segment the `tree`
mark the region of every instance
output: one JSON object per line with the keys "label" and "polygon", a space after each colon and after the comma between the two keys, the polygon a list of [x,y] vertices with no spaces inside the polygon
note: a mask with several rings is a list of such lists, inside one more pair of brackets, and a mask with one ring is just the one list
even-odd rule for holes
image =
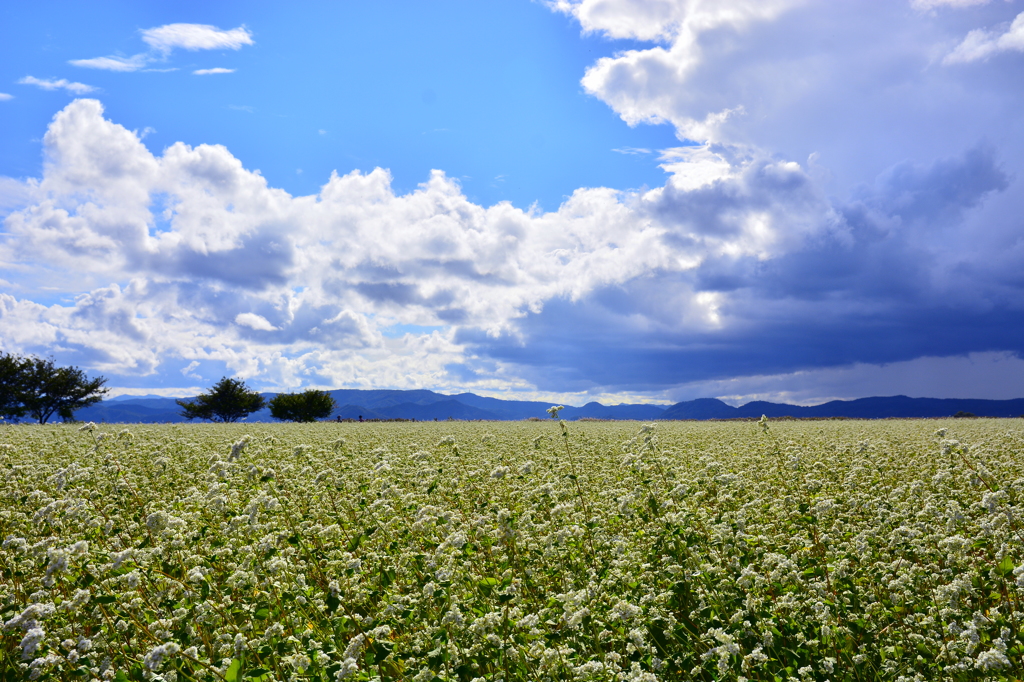
{"label": "tree", "polygon": [[23,416],[26,410],[22,400],[26,370],[28,361],[24,358],[3,352],[0,356],[0,418],[9,419],[17,419]]}
{"label": "tree", "polygon": [[270,401],[269,405],[271,414],[275,419],[302,422],[311,422],[329,417],[335,408],[335,400],[325,391],[310,389],[298,394],[279,394]]}
{"label": "tree", "polygon": [[244,382],[240,380],[223,377],[206,393],[201,394],[191,401],[175,400],[182,409],[181,415],[190,420],[197,419],[219,422],[235,422],[244,417],[263,408],[265,404],[265,399],[256,392],[249,389]]}
{"label": "tree", "polygon": [[18,418],[26,414],[43,425],[56,413],[65,421],[71,420],[75,411],[101,401],[108,390],[103,386],[107,380],[101,376],[90,380],[84,371],[76,367],[57,367],[52,359],[28,358],[6,354],[0,355],[0,416]]}

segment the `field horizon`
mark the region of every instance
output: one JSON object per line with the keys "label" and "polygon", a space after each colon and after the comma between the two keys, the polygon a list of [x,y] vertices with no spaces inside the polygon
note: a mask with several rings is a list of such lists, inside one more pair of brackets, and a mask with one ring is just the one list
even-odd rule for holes
{"label": "field horizon", "polygon": [[[764,415],[773,418],[947,418],[960,413],[983,417],[1019,417],[1024,415],[1024,399],[1003,400],[912,398],[904,395],[828,401],[817,405],[798,405],[755,400],[735,407],[713,397],[662,405],[649,403],[606,405],[593,401],[582,406],[566,405],[561,414],[564,419],[659,420],[756,419]],[[515,421],[532,418],[546,418],[551,402],[511,400],[480,396],[472,393],[448,395],[429,390],[378,390],[336,389],[329,392],[335,401],[335,408],[328,419],[354,419],[381,420],[404,419],[423,421],[449,420]],[[174,398],[120,396],[75,412],[76,420],[115,423],[156,423],[185,421]],[[249,415],[247,422],[272,422],[268,408]],[[278,394],[265,392],[261,396],[269,400]]]}

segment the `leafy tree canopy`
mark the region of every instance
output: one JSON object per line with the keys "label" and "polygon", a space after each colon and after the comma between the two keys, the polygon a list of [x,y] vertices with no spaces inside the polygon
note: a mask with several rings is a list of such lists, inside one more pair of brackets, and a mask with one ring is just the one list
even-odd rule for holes
{"label": "leafy tree canopy", "polygon": [[329,417],[335,408],[335,400],[325,391],[310,389],[301,393],[295,394],[279,394],[270,401],[269,405],[271,414],[275,419],[299,422],[310,422]]}
{"label": "leafy tree canopy", "polygon": [[75,411],[101,401],[107,390],[104,386],[106,379],[102,377],[90,379],[83,370],[76,367],[57,367],[53,359],[17,356],[3,352],[0,356],[0,416],[16,420],[26,414],[43,425],[55,414],[67,421],[72,419]]}
{"label": "leafy tree canopy", "polygon": [[247,387],[244,381],[224,377],[207,392],[199,395],[191,401],[177,399],[176,403],[182,408],[181,415],[190,420],[197,419],[219,422],[235,422],[263,408],[265,404],[264,398]]}
{"label": "leafy tree canopy", "polygon": [[22,401],[22,397],[27,369],[28,359],[6,353],[1,353],[0,358],[0,417],[11,419],[17,419],[25,414],[26,409]]}

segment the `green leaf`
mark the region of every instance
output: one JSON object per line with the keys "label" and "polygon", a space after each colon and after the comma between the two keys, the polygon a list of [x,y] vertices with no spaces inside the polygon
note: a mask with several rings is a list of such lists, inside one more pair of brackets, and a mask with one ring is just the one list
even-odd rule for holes
{"label": "green leaf", "polygon": [[240,669],[241,669],[241,661],[238,659],[233,659],[224,675],[225,682],[237,682]]}
{"label": "green leaf", "polygon": [[116,602],[116,596],[112,595],[100,595],[93,599],[94,602],[100,604],[108,604]]}
{"label": "green leaf", "polygon": [[1007,555],[1003,559],[995,571],[1001,576],[1005,576],[1013,572],[1015,566],[1011,556]]}
{"label": "green leaf", "polygon": [[253,614],[255,619],[264,620],[270,617],[270,608],[264,606],[257,609]]}
{"label": "green leaf", "polygon": [[118,670],[114,677],[114,682],[129,682],[129,678],[123,670]]}
{"label": "green leaf", "polygon": [[259,678],[270,673],[271,671],[265,668],[260,667],[249,671],[243,675],[244,678]]}
{"label": "green leaf", "polygon": [[486,595],[490,595],[493,589],[499,584],[499,580],[496,578],[490,577],[488,578],[484,578],[477,582],[477,587],[483,591]]}
{"label": "green leaf", "polygon": [[391,654],[393,646],[392,642],[375,640],[370,645],[370,650],[372,653],[377,664],[381,662]]}

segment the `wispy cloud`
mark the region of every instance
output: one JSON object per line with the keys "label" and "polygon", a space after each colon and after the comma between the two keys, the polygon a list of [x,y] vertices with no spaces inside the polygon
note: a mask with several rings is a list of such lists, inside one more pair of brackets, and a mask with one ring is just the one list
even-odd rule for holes
{"label": "wispy cloud", "polygon": [[5,101],[10,100],[14,98],[14,96],[10,94],[0,92],[0,101]]}
{"label": "wispy cloud", "polygon": [[[140,70],[153,71],[171,71],[177,69],[146,69],[147,65],[165,58],[175,48],[190,50],[227,49],[239,50],[242,46],[254,44],[251,34],[244,26],[229,30],[222,30],[212,25],[177,23],[141,30],[142,39],[152,50],[148,53],[140,53],[131,57],[113,56],[69,60],[69,64],[80,67],[120,72],[131,72]],[[232,69],[214,68],[216,69],[202,69],[192,72],[201,75],[232,72]]]}
{"label": "wispy cloud", "polygon": [[228,105],[228,108],[233,110],[244,111],[248,113],[254,113],[254,107],[247,105]]}
{"label": "wispy cloud", "polygon": [[957,8],[963,8],[980,5],[988,4],[989,0],[912,0],[911,4],[915,9],[924,10],[932,10],[938,7],[945,6]]}
{"label": "wispy cloud", "polygon": [[54,80],[41,79],[30,76],[25,76],[17,82],[24,85],[34,85],[46,90],[54,90],[63,89],[74,94],[83,94],[95,91],[98,88],[81,83],[69,81],[65,79]]}
{"label": "wispy cloud", "polygon": [[191,72],[195,75],[202,75],[225,74],[234,73],[236,69],[231,69],[219,67],[214,68],[193,70],[195,71]]}
{"label": "wispy cloud", "polygon": [[611,149],[611,151],[622,154],[631,155],[643,155],[650,154],[652,150],[645,148],[625,147]]}
{"label": "wispy cloud", "polygon": [[942,61],[946,64],[967,63],[986,59],[997,53],[1009,51],[1024,52],[1024,11],[1014,19],[1010,26],[1003,31],[997,30],[992,31],[981,29],[971,30],[961,43]]}
{"label": "wispy cloud", "polygon": [[140,70],[150,61],[146,54],[138,54],[131,57],[110,56],[87,59],[79,59],[69,60],[69,64],[80,67],[121,72],[130,72]]}
{"label": "wispy cloud", "polygon": [[197,361],[192,361],[186,366],[180,370],[183,375],[192,378],[201,379],[203,378],[199,375],[192,372],[199,367],[200,363]]}
{"label": "wispy cloud", "polygon": [[225,31],[211,25],[179,23],[142,30],[142,39],[153,49],[166,53],[176,48],[191,50],[226,49],[239,50],[242,46],[254,44],[251,33],[243,26]]}

